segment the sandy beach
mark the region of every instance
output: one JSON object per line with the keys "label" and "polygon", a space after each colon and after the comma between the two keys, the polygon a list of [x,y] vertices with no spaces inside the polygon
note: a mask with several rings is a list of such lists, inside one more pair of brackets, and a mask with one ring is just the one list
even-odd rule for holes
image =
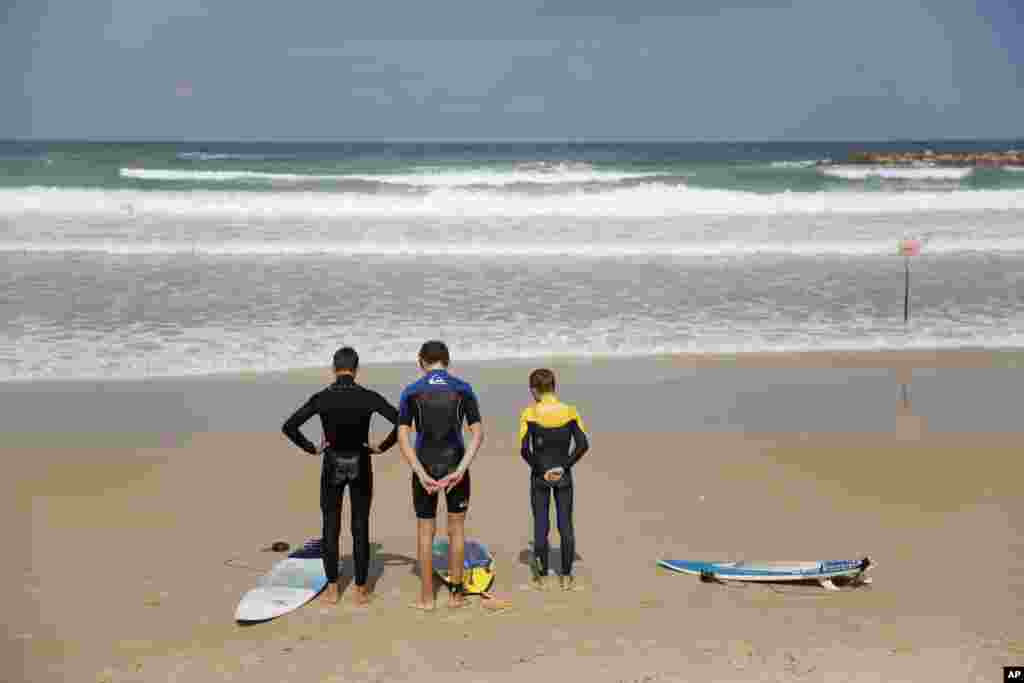
{"label": "sandy beach", "polygon": [[[1024,353],[991,351],[710,356],[459,364],[456,344],[452,371],[475,384],[489,436],[474,468],[468,534],[487,543],[497,558],[496,592],[513,603],[508,611],[488,612],[476,599],[464,610],[419,614],[407,608],[416,591],[414,527],[408,472],[396,448],[376,460],[371,608],[310,605],[272,622],[242,627],[231,620],[237,601],[280,556],[260,550],[278,539],[296,545],[319,534],[318,461],[290,446],[278,429],[286,416],[328,379],[326,370],[121,382],[11,382],[0,384],[3,478],[4,583],[10,588],[0,678],[12,681],[359,681],[382,680],[509,681],[575,678],[604,681],[998,681],[1004,665],[1024,664],[1024,560],[1020,404]],[[569,593],[529,591],[527,474],[516,450],[517,416],[529,397],[525,384],[529,368],[550,365],[559,373],[561,398],[578,406],[590,429],[594,447],[577,469],[576,520],[581,590]],[[866,553],[877,561],[873,586],[831,594],[815,587],[713,585],[655,568],[660,558],[804,560],[847,558]],[[393,400],[416,372],[413,363],[364,367],[359,380]],[[346,521],[341,542],[346,562],[352,549]]]}

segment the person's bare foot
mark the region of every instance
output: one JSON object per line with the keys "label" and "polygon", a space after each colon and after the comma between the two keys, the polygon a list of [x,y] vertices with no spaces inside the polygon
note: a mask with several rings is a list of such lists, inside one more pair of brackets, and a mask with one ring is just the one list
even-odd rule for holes
{"label": "person's bare foot", "polygon": [[452,592],[450,596],[449,603],[449,608],[455,609],[463,607],[466,604],[464,595],[460,593],[456,593]]}
{"label": "person's bare foot", "polygon": [[329,583],[321,596],[319,602],[326,605],[337,605],[340,599],[340,592],[337,583]]}
{"label": "person's bare foot", "polygon": [[370,605],[371,598],[368,586],[360,586],[356,585],[354,589],[352,599],[353,604],[358,607],[366,607]]}
{"label": "person's bare foot", "polygon": [[542,566],[540,558],[534,556],[531,561],[531,586],[535,589],[541,591],[547,591],[546,581],[548,574],[547,570]]}

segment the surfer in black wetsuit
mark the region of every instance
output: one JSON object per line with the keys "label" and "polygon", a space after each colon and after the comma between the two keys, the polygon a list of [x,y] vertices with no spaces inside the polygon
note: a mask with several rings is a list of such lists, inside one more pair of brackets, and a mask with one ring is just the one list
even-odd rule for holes
{"label": "surfer in black wetsuit", "polygon": [[535,576],[535,586],[544,590],[549,568],[549,555],[550,499],[555,499],[561,550],[561,566],[560,585],[565,590],[572,590],[574,583],[572,569],[575,556],[575,540],[573,518],[573,484],[572,469],[590,448],[583,421],[575,407],[561,402],[555,394],[556,380],[554,373],[548,369],[536,369],[529,376],[529,386],[535,402],[521,413],[519,434],[522,457],[531,468],[530,497],[534,523],[534,556],[532,564]]}
{"label": "surfer in black wetsuit", "polygon": [[[446,498],[451,598],[450,607],[463,606],[462,581],[465,546],[464,524],[470,496],[469,468],[483,441],[484,436],[477,397],[469,384],[448,373],[450,358],[446,345],[439,341],[428,341],[421,346],[418,361],[424,377],[405,388],[401,396],[399,414],[399,443],[402,453],[412,470],[412,497],[417,520],[418,560],[421,577],[421,595],[414,607],[425,610],[434,609],[432,544],[436,528],[436,515],[439,493],[443,490]],[[472,438],[468,448],[464,443],[462,433],[463,420],[468,425]],[[417,432],[415,448],[410,446],[408,436],[414,424]]]}
{"label": "surfer in black wetsuit", "polygon": [[[343,493],[346,487],[350,489],[351,525],[353,544],[355,593],[353,599],[357,605],[368,605],[369,521],[373,488],[373,475],[370,455],[386,452],[397,440],[398,411],[382,396],[355,383],[359,359],[355,349],[346,346],[335,353],[333,363],[337,379],[332,385],[314,395],[284,423],[283,432],[297,446],[312,455],[323,455],[320,502],[323,518],[323,561],[328,582],[324,599],[334,605],[340,598],[338,587],[339,542]],[[396,426],[379,446],[369,446],[368,437],[371,418],[374,413],[381,415]],[[300,427],[315,415],[320,415],[324,436],[324,448],[318,448],[302,434]]]}

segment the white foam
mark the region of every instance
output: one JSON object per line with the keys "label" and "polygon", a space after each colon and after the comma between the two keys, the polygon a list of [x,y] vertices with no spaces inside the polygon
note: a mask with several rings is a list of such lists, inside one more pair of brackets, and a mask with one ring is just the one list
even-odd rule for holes
{"label": "white foam", "polygon": [[125,178],[165,181],[220,182],[261,181],[283,183],[304,183],[358,181],[428,188],[459,187],[504,187],[517,184],[567,184],[614,183],[630,179],[654,177],[654,174],[608,172],[569,166],[541,167],[530,166],[509,171],[468,170],[464,171],[444,171],[398,174],[294,174],[239,170],[216,170],[121,168],[118,173]]}
{"label": "white foam", "polygon": [[[0,349],[17,348],[17,364],[0,363],[0,381],[62,379],[132,379],[152,377],[173,377],[244,372],[273,372],[320,366],[325,355],[337,346],[337,330],[299,329],[290,326],[262,328],[259,345],[254,345],[251,330],[230,330],[218,328],[182,329],[183,337],[169,341],[151,333],[100,335],[76,339],[74,359],[56,363],[67,343],[39,339],[14,341],[0,336]],[[571,335],[550,334],[545,337],[523,337],[518,329],[502,339],[470,327],[448,330],[451,337],[461,339],[460,361],[550,358],[626,358],[681,354],[733,354],[763,352],[913,350],[976,348],[1005,349],[1024,348],[1024,334],[1012,330],[996,335],[961,330],[956,337],[899,333],[860,336],[852,339],[823,337],[795,330],[784,339],[771,341],[762,337],[757,329],[733,329],[729,340],[718,337],[700,338],[685,342],[644,341],[645,331],[634,327],[622,342],[616,343],[596,324],[581,343]],[[405,339],[381,343],[371,329],[360,335],[346,334],[346,342],[358,347],[365,363],[406,362],[415,355],[420,340],[430,333],[416,328]],[[142,354],[132,350],[131,344],[148,340],[154,347]],[[294,342],[298,338],[308,341],[301,348]]]}
{"label": "white foam", "polygon": [[169,169],[121,168],[118,173],[121,177],[138,179],[168,181],[231,182],[249,180],[296,183],[336,180],[343,180],[347,176],[337,175],[318,175],[273,173],[239,170],[235,171],[221,170],[191,170]]}
{"label": "white foam", "polygon": [[505,187],[518,184],[548,185],[601,183],[610,184],[632,179],[655,178],[660,174],[623,173],[619,172],[586,170],[582,171],[568,169],[559,172],[544,171],[518,170],[506,172],[492,171],[473,171],[437,173],[370,175],[350,175],[346,178],[368,181],[433,188],[483,187]]}
{"label": "white foam", "polygon": [[915,167],[873,167],[851,166],[827,166],[819,169],[820,173],[829,176],[849,180],[858,181],[874,178],[897,180],[917,180],[958,181],[973,173],[973,168]]}
{"label": "white foam", "polygon": [[355,217],[516,217],[549,216],[647,218],[698,215],[770,216],[775,215],[872,214],[994,210],[1009,211],[1024,209],[1024,190],[979,190],[952,192],[821,192],[764,194],[648,184],[594,193],[570,192],[545,196],[525,196],[496,192],[441,188],[416,196],[383,196],[368,194],[313,192],[221,192],[208,190],[184,192],[47,188],[0,188],[0,215],[85,216],[118,218],[171,216],[176,219],[205,218],[228,220],[297,218],[307,220]]}
{"label": "white foam", "polygon": [[[508,257],[572,257],[588,259],[617,258],[654,258],[659,257],[698,258],[772,256],[896,256],[896,243],[893,239],[856,240],[663,242],[616,241],[610,242],[515,242],[489,241],[479,243],[402,241],[396,242],[335,242],[233,241],[229,242],[137,241],[96,240],[92,241],[0,241],[0,253],[47,254],[90,254],[116,256],[189,256],[220,258],[266,257],[344,257],[373,256],[394,258],[451,257],[499,258]],[[924,254],[987,253],[1024,253],[1024,238],[998,239],[938,239],[928,241],[924,247]]]}
{"label": "white foam", "polygon": [[1014,172],[1024,172],[1024,166],[1003,166],[1002,168],[1007,171]]}

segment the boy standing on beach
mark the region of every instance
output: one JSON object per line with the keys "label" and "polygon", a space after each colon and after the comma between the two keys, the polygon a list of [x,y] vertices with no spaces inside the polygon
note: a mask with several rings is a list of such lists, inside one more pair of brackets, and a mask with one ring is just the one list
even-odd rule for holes
{"label": "boy standing on beach", "polygon": [[[350,487],[351,529],[353,540],[355,604],[362,607],[369,603],[368,574],[370,548],[369,543],[369,520],[373,489],[373,475],[370,454],[379,454],[389,449],[397,439],[398,411],[380,394],[355,383],[360,358],[354,349],[346,347],[336,351],[333,360],[336,382],[314,395],[283,424],[283,432],[297,446],[312,455],[323,455],[320,500],[323,517],[323,561],[328,583],[323,600],[334,605],[339,601],[338,574],[342,500],[345,488]],[[378,447],[368,445],[368,433],[373,413],[380,414],[396,426]],[[300,427],[315,415],[320,415],[326,446],[318,448],[303,435]]]}
{"label": "boy standing on beach", "polygon": [[573,489],[572,468],[588,450],[589,443],[582,420],[575,407],[562,403],[555,394],[556,382],[554,373],[548,369],[536,369],[529,375],[529,387],[535,402],[521,412],[519,436],[521,444],[521,456],[531,468],[530,498],[534,524],[534,552],[533,565],[535,586],[544,590],[549,568],[549,547],[548,543],[550,500],[553,494],[556,504],[557,524],[561,541],[561,569],[560,584],[563,590],[571,590],[574,583],[572,567],[575,556],[575,541],[572,510],[573,504]]}
{"label": "boy standing on beach", "polygon": [[[451,607],[463,606],[462,583],[465,540],[464,524],[470,496],[469,468],[483,441],[484,435],[477,398],[471,385],[448,373],[450,358],[448,349],[442,341],[427,341],[420,349],[418,361],[423,377],[406,388],[400,396],[398,442],[403,455],[412,470],[412,497],[417,520],[418,560],[421,577],[421,593],[414,607],[424,610],[434,609],[432,548],[436,525],[436,514],[439,491],[445,492],[449,541],[449,563],[451,582]],[[472,437],[467,449],[462,434],[463,419],[468,424]],[[410,446],[408,435],[414,424],[417,433],[415,447]]]}

